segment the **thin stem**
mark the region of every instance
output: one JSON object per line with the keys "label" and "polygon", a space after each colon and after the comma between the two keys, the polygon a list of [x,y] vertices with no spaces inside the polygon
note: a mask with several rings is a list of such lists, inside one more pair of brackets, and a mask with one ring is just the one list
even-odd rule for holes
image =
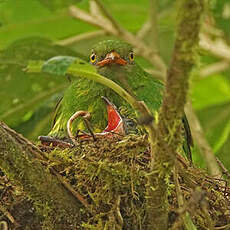
{"label": "thin stem", "polygon": [[222,163],[218,157],[216,157],[216,160],[218,164],[222,170],[222,173],[227,176],[228,179],[230,179],[230,175],[229,171],[225,168],[224,164]]}
{"label": "thin stem", "polygon": [[102,30],[99,30],[95,31],[82,34],[77,35],[69,38],[57,41],[56,44],[66,46],[66,45],[70,45],[74,43],[76,43],[80,41],[94,38],[100,36],[106,35],[106,32]]}
{"label": "thin stem", "polygon": [[150,20],[150,24],[151,28],[150,34],[151,36],[149,37],[153,39],[148,39],[151,41],[149,45],[156,51],[158,50],[158,21],[157,21],[158,1],[154,0],[150,0],[150,17],[149,15]]}
{"label": "thin stem", "polygon": [[221,61],[217,61],[219,62],[214,63],[202,68],[200,71],[200,76],[203,78],[222,72],[230,68],[230,62],[223,60]]}
{"label": "thin stem", "polygon": [[8,230],[8,223],[5,221],[0,221],[0,229],[3,230]]}
{"label": "thin stem", "polygon": [[120,32],[118,33],[122,33],[124,30],[113,17],[107,10],[100,0],[94,0],[98,7],[101,11],[103,15],[107,18],[116,30]]}
{"label": "thin stem", "polygon": [[230,61],[230,47],[223,41],[224,40],[219,38],[215,40],[211,40],[206,34],[201,34],[200,37],[200,44],[199,42],[200,47],[208,51],[215,56],[222,58],[226,60]]}

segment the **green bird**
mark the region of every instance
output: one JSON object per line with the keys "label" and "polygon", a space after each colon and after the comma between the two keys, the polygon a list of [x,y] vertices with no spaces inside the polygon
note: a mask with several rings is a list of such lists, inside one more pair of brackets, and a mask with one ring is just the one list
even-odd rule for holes
{"label": "green bird", "polygon": [[[151,75],[142,69],[134,60],[134,54],[132,46],[122,41],[112,40],[106,40],[97,44],[92,48],[92,52],[90,56],[90,63],[96,67],[98,73],[110,79],[118,84],[139,100],[144,102],[152,112],[154,115],[159,109],[162,102],[162,94],[164,87],[163,83],[156,79]],[[108,98],[117,108],[124,107],[131,110],[130,106],[127,102],[111,89],[96,82],[84,78],[80,78],[73,81],[70,86],[65,92],[63,98],[58,105],[57,108],[53,127],[49,134],[51,136],[62,138],[67,136],[67,131],[66,126],[69,119],[77,110],[84,110],[90,112],[92,116],[90,122],[93,128],[94,132],[101,132],[107,125],[108,107],[106,107],[104,102],[101,98],[102,96]],[[190,153],[190,147],[192,144],[192,138],[186,117],[184,116],[183,121],[185,129],[186,148]],[[75,122],[78,129],[86,130],[80,119]],[[112,122],[110,118],[109,123]]]}

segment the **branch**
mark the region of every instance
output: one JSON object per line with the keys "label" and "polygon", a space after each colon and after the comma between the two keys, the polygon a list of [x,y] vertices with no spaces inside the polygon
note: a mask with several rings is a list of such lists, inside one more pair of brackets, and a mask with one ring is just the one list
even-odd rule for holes
{"label": "branch", "polygon": [[161,71],[150,68],[152,69],[149,68],[146,68],[145,71],[151,74],[152,76],[153,77],[158,79],[162,81],[163,83],[165,80],[165,73],[164,75]]}
{"label": "branch", "polygon": [[100,36],[106,35],[106,32],[102,30],[98,30],[98,31],[89,32],[87,33],[81,34],[65,39],[57,41],[56,44],[65,46],[66,45],[70,45],[77,42],[84,40],[90,39]]}
{"label": "branch", "polygon": [[157,12],[158,8],[158,1],[154,0],[149,0],[150,9],[149,16],[149,23],[150,29],[147,37],[147,41],[150,47],[152,47],[153,50],[155,50],[155,52],[158,52],[158,18]]}
{"label": "branch", "polygon": [[[140,30],[138,31],[136,35],[138,38],[143,40],[147,34],[152,30],[153,20],[152,22],[150,18],[142,25],[142,26]],[[160,19],[165,17],[170,14],[170,13],[172,9],[171,8],[173,7],[167,7],[169,8],[162,10],[164,11],[158,12],[157,13],[156,17],[157,15],[156,21],[158,21]],[[152,8],[150,6],[150,12],[154,13]],[[156,0],[150,0],[150,5],[154,3],[151,3]]]}
{"label": "branch", "polygon": [[[200,76],[204,77],[217,73],[224,71],[230,68],[230,48],[229,46],[223,38],[223,32],[220,30],[216,28],[211,26],[207,23],[205,23],[203,27],[204,33],[200,33],[200,44],[199,42],[200,47],[211,53],[213,55],[222,59],[222,60],[213,64],[209,65],[205,67],[200,71]],[[215,39],[211,38],[215,37]]]}
{"label": "branch", "polygon": [[[62,184],[55,175],[51,174],[43,164],[46,160],[37,147],[9,128],[2,122],[0,122],[0,167],[12,181],[23,186],[23,188],[27,195],[34,201],[35,207],[38,213],[45,218],[45,223],[49,224],[50,229],[63,229],[63,226],[71,224],[76,227],[79,226],[81,220],[80,211],[81,205],[76,198],[72,196],[70,192],[64,188]],[[68,224],[64,222],[68,220]]]}
{"label": "branch", "polygon": [[99,9],[100,10],[101,10],[103,16],[104,14],[105,18],[109,20],[112,25],[119,34],[124,32],[122,31],[124,30],[117,22],[113,17],[107,10],[101,2],[100,0],[94,0],[94,1],[98,7]]}
{"label": "branch", "polygon": [[184,200],[182,192],[179,181],[178,167],[175,167],[173,171],[173,175],[176,191],[178,205],[178,209],[181,210],[185,209],[184,210],[182,213],[180,210],[179,217],[179,221],[175,222],[174,223],[170,230],[175,230],[180,228],[180,224],[181,226],[183,221],[185,228],[185,229],[190,230],[196,230],[196,229],[191,219],[190,215],[187,211],[185,207]]}
{"label": "branch", "polygon": [[230,47],[222,40],[224,39],[218,39],[212,40],[205,34],[201,34],[200,37],[200,44],[199,42],[200,47],[208,51],[215,56],[219,57],[223,59],[224,59],[229,62],[230,60]]}
{"label": "branch", "polygon": [[147,209],[148,229],[167,229],[168,225],[168,202],[167,198],[168,194],[168,182],[175,164],[176,153],[180,148],[183,140],[181,119],[184,114],[184,108],[186,101],[190,71],[195,63],[195,50],[198,44],[200,25],[200,21],[204,8],[204,0],[183,0],[183,4],[179,10],[180,21],[177,30],[177,34],[175,43],[170,67],[167,76],[165,93],[164,94],[162,106],[160,110],[158,126],[156,132],[155,156],[151,163],[152,172],[150,174],[148,178],[148,190]]}
{"label": "branch", "polygon": [[230,62],[228,62],[224,60],[214,63],[202,68],[200,71],[200,75],[202,78],[212,75],[222,72],[230,68]]}
{"label": "branch", "polygon": [[116,35],[118,34],[118,31],[115,29],[114,28],[111,22],[104,18],[101,20],[100,21],[95,18],[94,15],[87,13],[89,12],[84,11],[79,8],[75,6],[71,6],[69,9],[71,16],[75,17],[76,18],[86,22],[90,24],[103,29],[107,32],[111,34]]}

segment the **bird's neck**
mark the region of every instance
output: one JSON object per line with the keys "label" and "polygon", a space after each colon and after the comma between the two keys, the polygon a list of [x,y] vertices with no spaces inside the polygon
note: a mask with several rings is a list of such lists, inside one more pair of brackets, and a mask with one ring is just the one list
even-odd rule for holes
{"label": "bird's neck", "polygon": [[105,66],[97,69],[98,73],[112,80],[118,84],[122,84],[123,86],[123,82],[127,77],[128,72],[132,71],[131,70],[131,66],[124,66],[112,65],[108,65],[110,66]]}
{"label": "bird's neck", "polygon": [[112,65],[110,66],[106,66],[98,69],[98,73],[113,81],[119,85],[124,89],[130,93],[132,91],[129,85],[129,80],[130,73],[132,73],[134,66],[135,65],[120,66],[116,65]]}

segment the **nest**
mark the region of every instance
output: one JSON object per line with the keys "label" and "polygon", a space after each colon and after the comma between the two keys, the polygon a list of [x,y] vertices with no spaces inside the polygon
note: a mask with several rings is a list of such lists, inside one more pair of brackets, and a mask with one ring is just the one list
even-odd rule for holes
{"label": "nest", "polygon": [[[81,224],[83,229],[111,229],[111,226],[120,226],[120,229],[145,229],[146,213],[146,193],[147,175],[149,171],[150,155],[150,147],[146,136],[130,135],[121,140],[107,139],[99,139],[96,141],[89,141],[80,143],[72,149],[59,150],[55,149],[49,153],[50,167],[55,167],[59,172],[80,195],[83,199],[87,216],[87,221]],[[209,176],[204,170],[189,166],[189,164],[183,157],[178,155],[177,172],[177,185],[175,182],[175,172],[170,181],[168,196],[170,206],[169,219],[169,228],[176,229],[182,229],[183,222],[181,216],[186,212],[190,213],[194,224],[200,229],[209,229],[214,226],[220,229],[225,226],[230,222],[230,199],[229,201],[230,189],[225,180],[216,179]],[[179,191],[183,197],[184,203],[182,207],[178,203],[178,186],[180,187]]]}
{"label": "nest", "polygon": [[[82,142],[72,148],[61,149],[57,148],[53,149],[45,148],[48,156],[48,167],[52,167],[60,173],[64,180],[68,182],[78,199],[83,205],[80,211],[84,217],[84,222],[81,223],[82,229],[110,229],[139,230],[146,229],[146,192],[147,176],[149,171],[150,159],[150,147],[146,136],[129,135],[122,139],[99,139],[95,141],[90,140]],[[229,229],[230,217],[230,188],[225,180],[216,179],[209,176],[204,170],[189,166],[189,164],[182,156],[178,155],[178,159],[176,164],[177,168],[170,179],[168,192],[169,208],[169,229],[183,229],[183,217],[187,213],[189,213],[197,229]],[[3,174],[0,181],[3,189],[0,188],[2,200],[5,200],[4,204],[5,208],[15,213],[18,226],[25,227],[25,220],[29,215],[31,219],[31,225],[35,223],[32,221],[35,204],[27,199],[23,191],[17,188],[12,189],[12,185]],[[17,211],[24,210],[26,206],[28,211],[22,216],[16,216]],[[179,202],[178,196],[182,196],[184,201],[183,205]],[[0,210],[0,214],[6,219],[7,213]],[[38,221],[36,227],[28,229],[40,229]]]}

